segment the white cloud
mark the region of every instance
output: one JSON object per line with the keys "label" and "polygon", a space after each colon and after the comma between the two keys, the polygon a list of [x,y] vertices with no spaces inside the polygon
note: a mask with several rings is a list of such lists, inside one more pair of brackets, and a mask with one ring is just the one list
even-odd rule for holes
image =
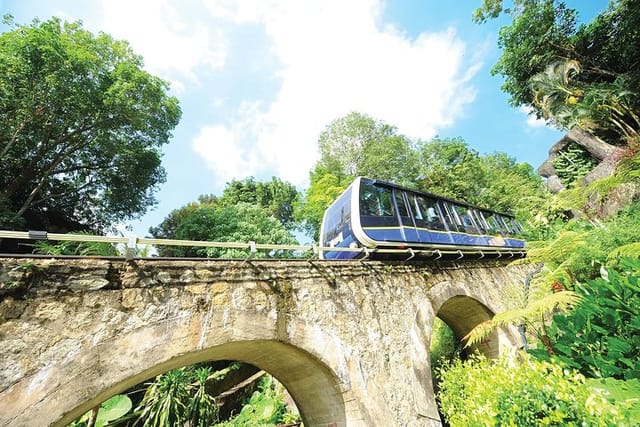
{"label": "white cloud", "polygon": [[243,175],[239,175],[237,171],[249,171],[255,169],[257,158],[248,150],[242,147],[236,137],[236,133],[220,125],[202,128],[193,142],[193,148],[207,163],[214,173],[226,182]]}
{"label": "white cloud", "polygon": [[151,72],[171,81],[178,92],[185,84],[185,77],[192,84],[199,84],[196,68],[214,70],[224,66],[227,52],[227,41],[223,32],[205,24],[191,9],[197,10],[193,1],[174,2],[167,0],[103,0],[104,22],[100,28],[114,37],[128,40],[135,52],[143,54],[146,69]]}
{"label": "white cloud", "polygon": [[[208,10],[218,17],[262,24],[282,65],[277,72],[282,84],[274,100],[261,111],[254,109],[246,112],[245,120],[253,122],[254,134],[247,133],[245,128],[227,124],[227,131],[235,134],[236,143],[243,137],[255,137],[253,157],[260,160],[248,162],[261,168],[250,173],[242,169],[236,171],[237,176],[260,175],[260,171],[275,170],[274,174],[298,184],[303,184],[316,157],[316,146],[319,133],[331,121],[352,111],[364,113],[398,127],[400,132],[413,137],[430,138],[441,128],[450,124],[476,96],[468,81],[477,70],[479,64],[464,64],[465,47],[453,30],[437,33],[423,33],[413,40],[389,26],[381,28],[379,21],[382,3],[375,0],[304,2],[293,0],[257,1],[253,2],[208,2]],[[229,163],[245,166],[242,159],[233,159]],[[231,154],[247,157],[246,149]]]}
{"label": "white cloud", "polygon": [[548,127],[546,120],[537,118],[532,108],[528,106],[522,106],[517,110],[522,113],[527,115],[526,124],[530,127],[535,128]]}

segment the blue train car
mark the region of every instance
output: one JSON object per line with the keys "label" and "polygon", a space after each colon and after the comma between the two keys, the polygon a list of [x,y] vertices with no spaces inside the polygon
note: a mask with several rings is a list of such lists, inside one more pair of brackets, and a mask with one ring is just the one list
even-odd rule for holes
{"label": "blue train car", "polygon": [[451,253],[463,255],[467,254],[524,256],[524,241],[518,236],[522,229],[513,216],[426,193],[408,189],[391,183],[362,177],[358,177],[325,211],[320,233],[320,258],[325,259],[350,259],[383,252],[387,249],[411,249],[428,256]]}

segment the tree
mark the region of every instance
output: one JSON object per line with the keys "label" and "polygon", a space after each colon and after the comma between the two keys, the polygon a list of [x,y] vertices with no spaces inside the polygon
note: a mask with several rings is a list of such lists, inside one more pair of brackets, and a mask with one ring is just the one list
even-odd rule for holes
{"label": "tree", "polygon": [[521,219],[526,219],[530,215],[531,207],[539,204],[547,197],[542,181],[529,164],[517,163],[515,159],[503,153],[495,153],[487,155],[481,155],[475,150],[471,148],[461,139],[436,139],[422,145],[420,154],[421,164],[420,180],[416,184],[416,188],[424,191],[508,213],[518,214]]}
{"label": "tree", "polygon": [[296,217],[298,221],[307,235],[317,242],[319,241],[320,226],[326,209],[348,186],[352,182],[352,177],[340,177],[331,173],[326,171],[322,166],[317,165],[311,173],[310,185],[305,194],[304,199],[301,203],[296,206]]}
{"label": "tree", "polygon": [[511,24],[500,29],[499,44],[503,51],[502,56],[491,72],[505,76],[503,90],[511,95],[510,103],[515,106],[527,105],[533,108],[538,116],[546,118],[562,129],[578,128],[589,131],[612,144],[626,145],[638,141],[640,106],[638,94],[640,90],[640,76],[637,65],[640,46],[640,8],[636,0],[613,0],[607,9],[586,25],[577,26],[577,11],[566,7],[562,0],[517,0],[513,9],[504,9],[502,0],[484,0],[483,6],[475,12],[475,19],[481,22],[505,12],[514,18]]}
{"label": "tree", "polygon": [[159,184],[165,181],[165,172],[161,165],[161,146],[168,142],[181,114],[177,99],[168,95],[168,83],[144,71],[142,58],[134,53],[126,42],[115,40],[102,32],[96,36],[83,29],[81,23],[66,23],[57,18],[22,26],[13,24],[10,17],[5,17],[5,23],[12,26],[12,30],[0,35],[0,160],[3,166],[0,172],[0,211],[1,227],[19,226],[57,231],[89,230],[99,232],[118,222],[140,216],[156,202],[154,194]]}
{"label": "tree", "polygon": [[[638,94],[630,90],[625,79],[621,77],[611,82],[582,82],[578,80],[583,71],[579,62],[572,60],[552,62],[544,71],[533,76],[530,80],[530,86],[534,92],[533,104],[538,108],[541,115],[558,127],[567,130],[576,127],[580,129],[604,136],[610,135],[614,144],[631,144],[640,142],[640,106],[635,100]],[[604,147],[604,156],[593,153],[601,159],[611,152],[611,148]]]}
{"label": "tree", "polygon": [[395,127],[375,120],[368,116],[354,112],[335,120],[329,124],[319,137],[320,159],[317,163],[325,170],[338,177],[374,176],[379,179],[392,180],[400,184],[405,184],[414,182],[417,176],[418,163],[413,150],[413,144],[407,137],[400,135]]}
{"label": "tree", "polygon": [[410,185],[415,182],[418,175],[418,161],[412,141],[397,132],[397,128],[360,113],[354,112],[331,122],[321,134],[318,143],[321,157],[310,173],[310,185],[296,210],[296,218],[310,237],[317,241],[323,214],[328,205],[358,176],[366,176],[395,182],[399,184]]}
{"label": "tree", "polygon": [[533,94],[529,84],[531,77],[543,71],[547,66],[560,58],[570,58],[572,49],[569,39],[575,31],[576,19],[576,10],[569,9],[560,1],[557,5],[555,0],[536,0],[525,2],[523,9],[513,12],[513,21],[511,25],[500,29],[498,46],[502,49],[502,54],[499,60],[492,69],[492,74],[501,74],[505,79],[502,87],[503,91],[510,95],[510,103],[515,106],[525,105],[532,106]]}
{"label": "tree", "polygon": [[294,185],[274,177],[268,182],[256,182],[252,176],[241,181],[237,180],[233,180],[227,184],[220,199],[221,204],[227,206],[232,206],[238,203],[247,203],[257,205],[263,208],[271,215],[278,219],[285,228],[290,229],[294,228],[294,206],[298,199],[299,195]]}
{"label": "tree", "polygon": [[477,180],[478,176],[482,173],[479,154],[476,150],[470,148],[461,138],[449,139],[435,139],[422,145],[420,153],[421,178],[417,184],[420,189],[439,195],[473,203],[474,195],[478,194],[484,180]]}
{"label": "tree", "polygon": [[[149,232],[154,238],[161,239],[177,239],[176,235],[177,229],[185,219],[193,215],[196,210],[202,207],[214,207],[218,206],[218,198],[213,195],[200,195],[197,202],[191,202],[180,208],[171,211],[167,217],[156,227],[150,227]],[[187,256],[185,253],[185,248],[176,246],[163,246],[157,248],[159,256],[168,257],[180,257]]]}
{"label": "tree", "polygon": [[[288,219],[292,215],[285,213],[293,210],[292,204],[297,192],[292,185],[274,178],[269,182],[255,182],[252,177],[242,181],[235,180],[227,184],[220,199],[213,195],[200,196],[198,200],[173,211],[156,227],[151,227],[149,231],[154,238],[169,239],[245,243],[252,241],[263,244],[286,245],[297,245],[296,241],[289,230],[283,225],[283,219],[287,219],[289,226],[294,223]],[[244,249],[170,246],[158,246],[158,252],[160,256],[195,257],[246,257],[249,253]],[[270,253],[260,252],[256,256],[266,256]]]}
{"label": "tree", "polygon": [[[182,240],[201,240],[223,242],[246,243],[252,241],[263,244],[284,245],[293,245],[298,244],[290,232],[286,231],[278,221],[261,207],[244,203],[233,206],[205,206],[196,209],[180,223],[176,230],[176,238]],[[192,256],[218,258],[232,258],[245,257],[249,254],[246,250],[229,248],[183,248],[183,256]],[[272,253],[259,252],[256,257],[265,257]]]}

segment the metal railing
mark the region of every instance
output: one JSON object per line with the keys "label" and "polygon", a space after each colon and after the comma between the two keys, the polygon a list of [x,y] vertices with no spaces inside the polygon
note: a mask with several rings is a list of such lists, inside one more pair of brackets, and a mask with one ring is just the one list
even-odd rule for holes
{"label": "metal railing", "polygon": [[253,257],[258,250],[277,251],[313,252],[314,257],[318,257],[319,251],[346,252],[355,252],[362,255],[359,259],[364,260],[369,258],[374,254],[404,254],[408,255],[405,262],[418,256],[425,256],[436,260],[446,256],[460,259],[466,256],[475,256],[479,258],[483,258],[488,255],[498,258],[506,257],[510,258],[525,256],[525,250],[504,249],[497,247],[485,250],[475,249],[466,250],[454,249],[419,249],[409,248],[325,247],[313,245],[296,245],[262,244],[251,241],[246,243],[209,241],[143,238],[135,236],[102,236],[96,235],[49,233],[45,231],[12,231],[0,230],[0,239],[41,240],[108,243],[126,246],[125,258],[134,259],[138,245],[204,247],[248,250],[248,258]]}

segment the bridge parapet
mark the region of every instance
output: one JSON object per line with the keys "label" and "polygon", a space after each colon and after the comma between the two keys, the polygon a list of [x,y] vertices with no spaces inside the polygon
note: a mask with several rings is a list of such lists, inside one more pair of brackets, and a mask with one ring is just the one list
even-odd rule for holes
{"label": "bridge parapet", "polygon": [[[205,360],[243,360],[270,372],[288,388],[308,426],[345,426],[392,425],[440,425],[432,389],[428,353],[432,322],[437,314],[448,318],[458,335],[503,308],[500,295],[505,285],[523,282],[532,266],[510,266],[498,261],[400,263],[357,261],[248,260],[244,261],[205,260],[0,258],[0,393],[0,425],[63,425],[110,396],[166,370]],[[496,337],[492,348],[516,343],[507,331]]]}

